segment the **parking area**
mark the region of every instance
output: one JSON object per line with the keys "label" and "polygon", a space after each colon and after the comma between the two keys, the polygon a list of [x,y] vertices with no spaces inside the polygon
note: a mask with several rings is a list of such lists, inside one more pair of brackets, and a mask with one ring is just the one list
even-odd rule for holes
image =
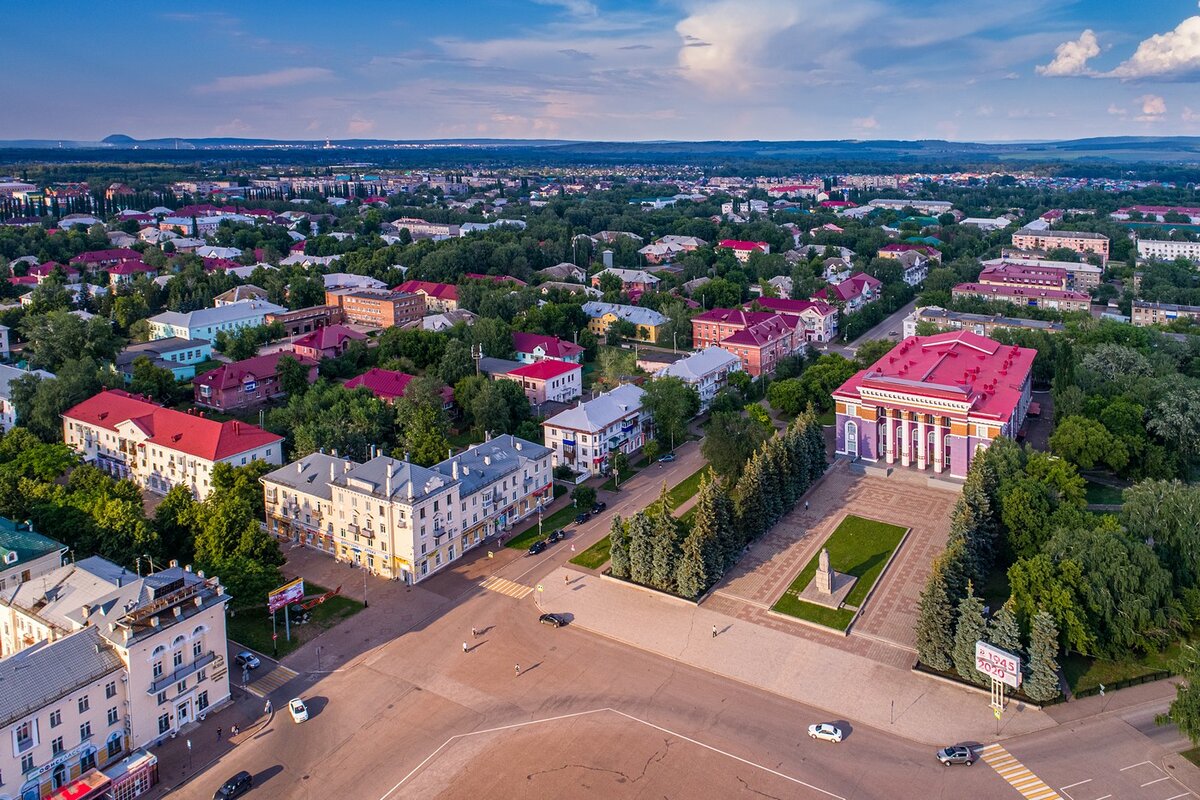
{"label": "parking area", "polygon": [[1158,765],[1149,760],[1101,771],[1095,777],[1082,779],[1057,789],[1065,800],[1114,800],[1118,798],[1132,800],[1180,800],[1197,796],[1178,783]]}

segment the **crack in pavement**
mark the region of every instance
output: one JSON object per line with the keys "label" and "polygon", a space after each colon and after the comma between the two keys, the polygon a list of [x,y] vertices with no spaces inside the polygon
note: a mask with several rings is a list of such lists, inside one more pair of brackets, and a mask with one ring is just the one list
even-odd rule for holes
{"label": "crack in pavement", "polygon": [[668,757],[673,743],[669,738],[664,738],[662,747],[651,754],[643,765],[640,773],[635,777],[631,777],[623,771],[579,764],[566,764],[557,768],[530,773],[526,776],[526,780],[531,782],[537,777],[551,774],[569,769],[582,769],[588,771],[612,774],[619,777],[618,782],[636,783],[645,778],[648,771],[652,764],[660,763]]}
{"label": "crack in pavement", "polygon": [[763,792],[757,790],[750,786],[748,781],[739,776],[735,776],[738,781],[744,788],[746,790],[761,797],[768,798],[771,800],[783,800],[783,798]]}

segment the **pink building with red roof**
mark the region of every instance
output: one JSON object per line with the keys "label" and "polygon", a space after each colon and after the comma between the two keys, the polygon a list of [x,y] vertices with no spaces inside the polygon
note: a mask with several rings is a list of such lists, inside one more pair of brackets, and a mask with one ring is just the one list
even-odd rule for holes
{"label": "pink building with red roof", "polygon": [[126,260],[140,260],[142,254],[134,250],[126,248],[115,248],[105,250],[82,253],[70,259],[70,264],[81,269],[105,269]]}
{"label": "pink building with red roof", "polygon": [[736,259],[741,262],[747,262],[754,253],[770,254],[770,246],[768,242],[726,239],[719,242],[717,246],[718,249],[724,249],[732,251]]}
{"label": "pink building with red roof", "polygon": [[859,372],[832,393],[836,406],[836,452],[852,459],[948,474],[952,478],[965,478],[975,453],[1000,435],[1015,439],[1031,406],[1031,373],[1036,350],[1006,345],[964,330],[924,337],[909,337],[867,369]]}
{"label": "pink building with red roof", "polygon": [[52,262],[44,262],[29,269],[27,275],[36,278],[38,284],[42,283],[53,274],[56,268],[62,269],[65,276],[68,282],[76,282],[80,279],[80,274],[79,270],[50,261]]}
{"label": "pink building with red roof", "polygon": [[773,372],[780,360],[805,348],[804,328],[798,315],[786,315],[770,311],[750,311],[743,309],[714,309],[692,318],[694,348],[701,349],[716,345],[741,359],[743,370],[754,377]]}
{"label": "pink building with red roof", "polygon": [[1069,275],[1066,269],[1057,267],[1019,264],[1004,262],[985,267],[979,275],[977,282],[986,285],[1021,287],[1040,287],[1064,290],[1068,288]]}
{"label": "pink building with red roof", "polygon": [[194,401],[198,405],[220,410],[243,409],[261,405],[285,394],[280,384],[278,373],[279,360],[289,356],[307,368],[307,380],[311,384],[317,380],[317,361],[285,350],[225,364],[196,377],[194,381]]}
{"label": "pink building with red roof", "polygon": [[153,278],[157,273],[157,269],[139,260],[126,260],[108,267],[109,281],[111,286],[132,282],[137,276],[142,275]]}
{"label": "pink building with red roof", "polygon": [[365,341],[367,336],[344,325],[334,324],[321,327],[293,341],[293,351],[298,355],[317,361],[326,358],[336,358],[342,355],[352,341]]}
{"label": "pink building with red roof", "polygon": [[844,313],[854,313],[862,309],[866,305],[878,300],[882,284],[879,280],[862,272],[853,274],[845,280],[835,285],[826,286],[814,294],[812,300],[830,303],[841,303]]}
{"label": "pink building with red roof", "polygon": [[427,312],[438,313],[457,310],[458,306],[458,296],[457,285],[415,280],[408,280],[398,286],[393,290],[410,294],[421,294],[424,298]]}
{"label": "pink building with red roof", "polygon": [[218,422],[200,415],[166,408],[121,390],[103,391],[63,413],[64,442],[83,456],[85,462],[94,464],[119,478],[127,478],[155,493],[164,494],[177,484],[187,486],[196,498],[203,499],[211,490],[211,472],[217,462],[240,467],[258,460],[277,465],[282,463],[283,438],[257,426],[237,421]]}
{"label": "pink building with red roof", "polygon": [[968,298],[975,298],[990,302],[994,301],[1005,302],[1016,305],[1065,311],[1090,311],[1091,299],[1089,294],[1081,292],[1033,286],[1020,287],[1016,286],[992,285],[980,283],[962,283],[952,288],[953,299]]}
{"label": "pink building with red roof", "polygon": [[583,362],[584,348],[576,344],[562,340],[552,336],[514,331],[511,336],[517,360],[529,364],[548,359],[571,362],[578,364]]}
{"label": "pink building with red roof", "polygon": [[[390,404],[404,396],[408,384],[413,380],[414,376],[400,371],[373,368],[362,374],[348,380],[343,383],[344,388],[351,389],[362,387],[367,389],[380,399]],[[442,392],[443,408],[450,408],[453,404],[453,388],[445,387]]]}
{"label": "pink building with red roof", "polygon": [[493,376],[498,380],[514,380],[521,384],[530,402],[539,405],[548,401],[568,403],[582,395],[582,368],[579,364],[551,359],[546,359],[530,364],[525,364],[506,373]]}
{"label": "pink building with red roof", "polygon": [[756,305],[761,309],[782,315],[798,317],[806,341],[826,342],[832,340],[838,329],[838,312],[835,307],[822,300],[798,300],[783,298],[759,297],[743,307],[749,310]]}

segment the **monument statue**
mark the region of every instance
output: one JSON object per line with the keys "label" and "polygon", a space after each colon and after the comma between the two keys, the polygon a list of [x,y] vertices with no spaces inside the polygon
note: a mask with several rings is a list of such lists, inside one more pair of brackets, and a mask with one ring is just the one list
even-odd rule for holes
{"label": "monument statue", "polygon": [[830,565],[829,556],[827,548],[823,548],[819,555],[818,568],[815,578],[816,588],[821,594],[830,595],[833,593],[834,578],[834,572]]}

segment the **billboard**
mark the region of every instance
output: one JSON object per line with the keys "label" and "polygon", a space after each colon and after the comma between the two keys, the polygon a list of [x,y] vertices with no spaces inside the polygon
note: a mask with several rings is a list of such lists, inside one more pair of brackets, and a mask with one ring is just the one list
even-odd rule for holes
{"label": "billboard", "polygon": [[975,655],[975,665],[978,670],[996,680],[1013,688],[1018,688],[1021,682],[1021,662],[1019,657],[985,642],[977,640]]}
{"label": "billboard", "polygon": [[304,583],[302,577],[284,585],[268,594],[268,610],[273,613],[279,609],[302,599],[304,595]]}

